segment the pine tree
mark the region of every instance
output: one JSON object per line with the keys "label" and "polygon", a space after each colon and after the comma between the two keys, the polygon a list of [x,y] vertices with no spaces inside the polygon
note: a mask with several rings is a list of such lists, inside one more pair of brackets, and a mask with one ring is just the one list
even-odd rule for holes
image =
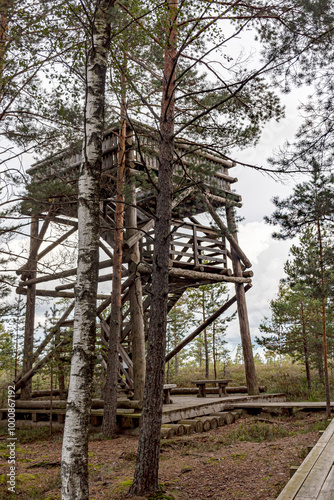
{"label": "pine tree", "polygon": [[313,159],[311,165],[312,171],[310,180],[297,185],[294,190],[293,194],[283,201],[275,197],[273,201],[277,208],[271,217],[266,217],[265,221],[273,225],[279,225],[281,229],[280,232],[273,233],[273,237],[279,239],[285,239],[292,238],[298,234],[302,229],[308,228],[313,229],[316,239],[317,262],[320,272],[316,284],[316,288],[321,305],[322,323],[323,349],[327,410],[327,414],[330,415],[330,393],[328,376],[327,355],[327,329],[326,314],[327,290],[330,285],[327,278],[327,274],[325,270],[325,256],[328,252],[324,250],[325,242],[326,238],[332,238],[334,225],[334,175],[331,174],[327,176],[322,172],[321,167],[317,161]]}
{"label": "pine tree", "polygon": [[305,103],[300,106],[304,120],[293,142],[289,141],[285,145],[271,161],[272,165],[285,171],[309,171],[310,156],[321,159],[323,166],[330,170],[332,166],[333,142],[334,138],[333,129],[334,112],[333,103],[333,62],[334,58],[333,43],[334,32],[333,28],[334,12],[334,5],[332,0],[317,0],[313,2],[285,2],[286,10],[281,14],[280,23],[269,22],[261,26],[260,35],[266,57],[269,62],[274,56],[277,64],[272,74],[276,86],[280,85],[284,92],[289,92],[292,86],[312,85],[312,92]]}

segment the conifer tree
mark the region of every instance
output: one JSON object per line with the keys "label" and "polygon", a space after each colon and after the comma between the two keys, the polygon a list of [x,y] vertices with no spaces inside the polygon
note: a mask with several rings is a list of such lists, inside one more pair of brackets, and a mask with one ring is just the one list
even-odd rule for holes
{"label": "conifer tree", "polygon": [[323,353],[327,409],[326,409],[328,416],[330,413],[330,392],[328,376],[327,351],[327,333],[326,308],[328,281],[325,276],[324,247],[325,230],[329,238],[333,237],[334,223],[334,174],[325,175],[322,171],[321,167],[317,161],[313,158],[311,164],[312,169],[309,181],[299,184],[295,187],[292,195],[282,201],[277,197],[272,200],[277,208],[271,217],[266,217],[265,221],[271,224],[280,226],[280,232],[273,233],[273,237],[277,239],[285,239],[292,238],[297,235],[302,229],[311,228],[315,231],[317,246],[317,259],[320,272],[316,288],[318,292],[318,296],[321,301],[322,319]]}

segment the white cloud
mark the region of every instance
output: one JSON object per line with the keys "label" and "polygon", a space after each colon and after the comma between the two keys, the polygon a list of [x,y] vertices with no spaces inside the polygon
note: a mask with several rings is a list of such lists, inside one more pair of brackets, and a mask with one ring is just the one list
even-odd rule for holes
{"label": "white cloud", "polygon": [[[246,297],[252,341],[259,332],[258,327],[264,317],[270,315],[269,303],[277,294],[279,281],[284,277],[284,272],[283,267],[288,257],[288,252],[291,245],[291,241],[279,241],[273,240],[271,236],[272,228],[262,221],[260,222],[251,222],[240,225],[239,236],[239,241],[242,248],[253,264],[252,269],[254,273],[252,289],[248,291]],[[240,343],[240,337],[238,321],[237,319],[230,324],[227,334],[227,339],[231,346]]]}

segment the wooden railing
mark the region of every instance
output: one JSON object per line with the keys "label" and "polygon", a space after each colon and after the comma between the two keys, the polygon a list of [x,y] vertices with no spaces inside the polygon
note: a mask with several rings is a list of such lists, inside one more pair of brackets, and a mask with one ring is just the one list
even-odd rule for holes
{"label": "wooden railing", "polygon": [[[218,194],[229,193],[237,202],[241,200],[241,197],[230,191],[230,185],[238,180],[228,175],[228,169],[234,166],[233,162],[222,159],[200,151],[199,147],[194,144],[180,141],[177,145],[175,152],[175,165],[174,169],[175,177],[183,178],[188,175],[190,181],[200,181],[209,186]],[[75,182],[78,177],[78,171],[81,161],[81,149],[79,145],[75,150],[68,148],[51,157],[34,164],[27,172],[38,182],[59,178],[64,181]],[[134,134],[130,131],[127,142],[128,144],[127,159],[137,171],[147,169],[158,172],[158,143],[152,132],[141,132]],[[117,129],[105,132],[103,143],[103,160],[102,169],[105,175],[111,172],[117,166],[118,158],[118,138]]]}
{"label": "wooden railing", "polygon": [[[218,239],[217,233],[209,227],[190,223],[185,223],[172,226],[172,239],[170,249],[170,262],[173,267],[181,267],[186,269],[205,270],[210,270],[210,272],[221,272],[226,269],[226,254],[225,239]],[[153,254],[153,239],[154,234],[152,230],[148,235],[142,239],[141,246],[142,257],[144,261],[151,263]]]}

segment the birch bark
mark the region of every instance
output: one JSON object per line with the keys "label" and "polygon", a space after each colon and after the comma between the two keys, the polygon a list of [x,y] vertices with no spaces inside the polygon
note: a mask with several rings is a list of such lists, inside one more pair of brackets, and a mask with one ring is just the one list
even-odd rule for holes
{"label": "birch bark", "polygon": [[78,184],[78,255],[77,278],[75,290],[75,313],[70,381],[63,441],[61,471],[63,500],[89,500],[88,478],[88,427],[90,418],[92,377],[93,373],[95,341],[96,301],[98,278],[99,248],[99,192],[102,158],[102,144],[104,124],[104,104],[105,84],[108,50],[110,42],[110,9],[116,0],[102,0],[95,3],[95,14],[91,27],[91,45],[88,53],[86,77],[86,103],[82,160]]}

